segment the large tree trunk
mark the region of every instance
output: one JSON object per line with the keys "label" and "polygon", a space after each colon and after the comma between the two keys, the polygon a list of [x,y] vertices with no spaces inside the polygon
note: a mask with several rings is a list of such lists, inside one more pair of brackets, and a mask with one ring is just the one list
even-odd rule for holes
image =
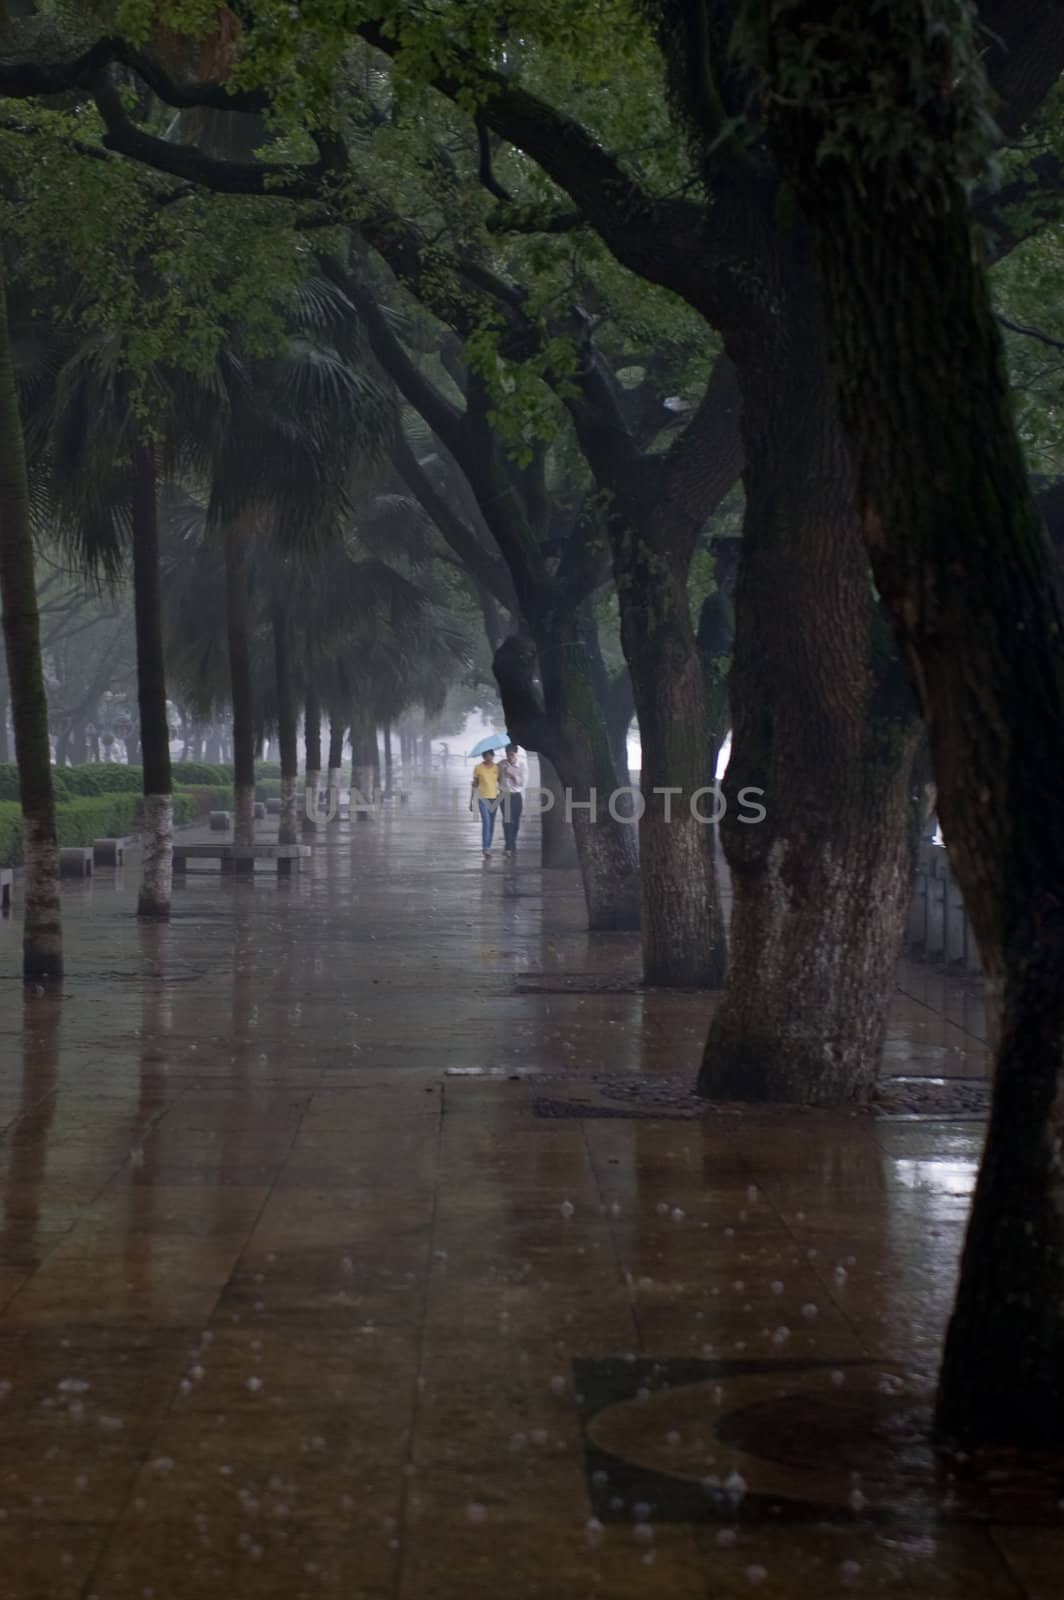
{"label": "large tree trunk", "polygon": [[702,662],[696,645],[686,585],[688,559],[670,562],[666,554],[632,534],[615,542],[615,565],[621,602],[622,641],[635,695],[642,750],[640,848],[643,967],[645,983],[687,987],[720,987],[724,977],[726,948],[716,869],[716,836],[712,820],[715,753],[709,737]]}
{"label": "large tree trunk", "polygon": [[317,689],[313,681],[313,659],[308,657],[308,676],[304,702],[305,786],[303,801],[303,830],[312,834],[319,827],[319,805],[321,785],[322,747],[321,729],[322,713],[321,704]]}
{"label": "large tree trunk", "polygon": [[327,811],[330,819],[335,818],[339,811],[339,796],[342,785],[342,772],[344,747],[346,728],[344,718],[330,710],[328,765],[328,802]]}
{"label": "large tree trunk", "polygon": [[630,931],[639,927],[639,867],[635,825],[615,797],[622,786],[614,764],[602,708],[595,693],[578,619],[567,610],[541,619],[537,639],[543,697],[534,684],[537,650],[528,636],[512,635],[497,651],[493,662],[510,733],[525,747],[548,755],[564,786],[562,817],[572,823],[591,931]]}
{"label": "large tree trunk", "polygon": [[386,719],[382,725],[382,732],[384,756],[384,798],[391,798],[393,794],[393,758],[391,722]]}
{"label": "large tree trunk", "polygon": [[33,542],[30,529],[25,454],[8,326],[5,285],[0,275],[0,593],[8,679],[10,686],[23,822],[25,870],[22,973],[27,981],[43,984],[58,983],[63,971],[58,855],[46,694],[42,667]]}
{"label": "large tree trunk", "polygon": [[802,240],[792,234],[775,289],[779,312],[733,349],[742,387],[747,508],[737,589],[735,653],[731,679],[733,739],[720,832],[734,883],[730,959],[724,994],[712,1022],[699,1081],[699,1091],[712,1098],[830,1103],[863,1100],[875,1082],[910,893],[909,774],[917,730],[916,707],[897,671],[874,604],[854,509],[853,483],[831,392],[814,275]]}
{"label": "large tree trunk", "polygon": [[281,804],[278,839],[279,844],[296,844],[300,835],[297,800],[298,780],[298,717],[295,687],[293,679],[289,625],[284,609],[275,605],[272,616],[276,694],[281,774]]}
{"label": "large tree trunk", "polygon": [[[1060,1448],[1064,1440],[1064,881],[1064,614],[1010,411],[1006,370],[983,269],[974,245],[955,140],[972,105],[976,41],[942,4],[895,0],[876,14],[874,65],[883,81],[932,86],[910,101],[911,137],[921,139],[914,160],[901,151],[878,164],[879,141],[859,144],[818,108],[778,115],[777,142],[816,224],[842,409],[856,462],[865,541],[927,715],[942,827],[988,977],[995,1070],[992,1110],[941,1376],[937,1424],[944,1440],[966,1447]],[[843,26],[838,61],[849,68],[834,91],[851,116],[879,92],[868,80],[868,39],[858,53]],[[779,40],[785,70],[802,43],[788,31]]]}
{"label": "large tree trunk", "polygon": [[[576,842],[571,823],[566,820],[564,809],[564,789],[553,763],[541,751],[539,758],[541,784],[544,794],[541,829],[541,867],[546,870],[564,870],[577,868],[579,864]],[[547,794],[552,797],[548,806]]]}
{"label": "large tree trunk", "polygon": [[254,693],[250,649],[250,609],[248,549],[255,532],[255,516],[251,510],[225,525],[224,540],[228,651],[233,720],[232,731],[235,807],[234,842],[247,847],[254,843],[255,759],[256,738]]}
{"label": "large tree trunk", "polygon": [[[377,753],[375,728],[372,715],[360,705],[356,705],[351,712],[350,735],[352,751],[352,802],[372,806],[376,795],[375,772]],[[368,813],[362,812],[364,818]]]}
{"label": "large tree trunk", "polygon": [[171,906],[173,847],[173,798],[163,641],[155,455],[150,442],[135,447],[132,511],[133,578],[139,715],[142,756],[144,821],[142,877],[138,900],[138,916],[150,920],[168,920]]}

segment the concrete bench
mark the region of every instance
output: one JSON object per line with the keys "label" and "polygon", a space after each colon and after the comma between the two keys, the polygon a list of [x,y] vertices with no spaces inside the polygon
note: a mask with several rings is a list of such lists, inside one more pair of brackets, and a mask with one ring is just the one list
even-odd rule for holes
{"label": "concrete bench", "polygon": [[93,849],[89,847],[61,847],[59,851],[59,868],[61,877],[91,877],[93,869]]}
{"label": "concrete bench", "polygon": [[258,844],[250,846],[239,846],[232,844],[175,844],[173,866],[174,875],[185,875],[188,861],[205,860],[219,860],[223,874],[252,875],[257,861],[275,861],[278,875],[285,876],[301,869],[302,862],[312,854],[310,846],[295,844]]}
{"label": "concrete bench", "polygon": [[232,813],[225,811],[210,811],[209,816],[209,826],[212,831],[229,831],[232,826]]}
{"label": "concrete bench", "polygon": [[124,865],[125,853],[131,842],[130,837],[123,836],[119,837],[97,839],[93,846],[93,861],[95,866],[120,867]]}
{"label": "concrete bench", "polygon": [[13,869],[4,866],[0,871],[0,914],[9,915],[12,908],[14,876]]}
{"label": "concrete bench", "polygon": [[270,798],[265,803],[265,814],[270,815],[279,815],[281,811],[281,800],[278,798]]}
{"label": "concrete bench", "polygon": [[267,803],[256,801],[253,806],[253,815],[255,820],[265,820],[267,813]]}

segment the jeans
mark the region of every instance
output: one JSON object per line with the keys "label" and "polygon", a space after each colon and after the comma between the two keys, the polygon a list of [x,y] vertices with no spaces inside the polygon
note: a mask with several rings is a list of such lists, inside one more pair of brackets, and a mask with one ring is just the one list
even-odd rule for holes
{"label": "jeans", "polygon": [[505,845],[506,851],[514,851],[523,811],[523,795],[519,790],[505,795],[502,801],[503,822]]}
{"label": "jeans", "polygon": [[480,799],[478,803],[482,826],[482,847],[484,851],[490,850],[494,834],[498,802]]}

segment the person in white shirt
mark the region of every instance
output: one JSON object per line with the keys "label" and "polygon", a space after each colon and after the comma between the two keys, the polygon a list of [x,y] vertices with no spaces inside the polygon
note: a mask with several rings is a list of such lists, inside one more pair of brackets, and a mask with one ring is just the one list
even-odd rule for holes
{"label": "person in white shirt", "polygon": [[505,759],[500,763],[498,771],[505,845],[504,854],[515,854],[517,837],[523,810],[523,792],[526,782],[526,767],[520,756],[519,746],[511,744],[506,747]]}

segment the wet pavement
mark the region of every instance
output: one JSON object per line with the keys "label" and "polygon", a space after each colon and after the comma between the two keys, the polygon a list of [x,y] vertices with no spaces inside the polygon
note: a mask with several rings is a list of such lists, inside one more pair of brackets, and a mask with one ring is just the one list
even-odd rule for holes
{"label": "wet pavement", "polygon": [[[602,1600],[871,1595],[1057,1600],[1064,1586],[1064,1522],[1050,1483],[956,1482],[926,1448],[928,1410],[982,1132],[978,1118],[691,1114],[654,1099],[655,1087],[694,1079],[712,999],[637,989],[637,941],[582,932],[579,890],[571,875],[540,875],[531,827],[515,866],[484,862],[455,777],[412,785],[410,803],[329,831],[301,876],[235,881],[208,870],[177,889],[171,927],[143,930],[134,918],[137,863],[64,888],[70,976],[61,1001],[0,984],[0,1600],[274,1600]],[[977,1079],[985,1070],[981,1000],[974,985],[902,963],[885,1070],[902,1078]],[[17,970],[18,922],[0,923],[0,973]]]}

